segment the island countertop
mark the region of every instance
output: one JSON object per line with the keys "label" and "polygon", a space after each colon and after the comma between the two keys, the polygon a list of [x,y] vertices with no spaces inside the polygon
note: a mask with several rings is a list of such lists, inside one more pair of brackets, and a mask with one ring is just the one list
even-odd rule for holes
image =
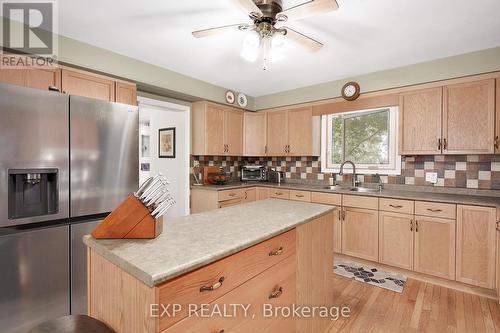
{"label": "island countertop", "polygon": [[152,287],[228,256],[297,227],[333,210],[334,206],[274,199],[255,202],[164,221],[163,233],[157,238],[152,240],[101,240],[95,239],[88,235],[84,237],[84,243],[94,251],[147,285]]}

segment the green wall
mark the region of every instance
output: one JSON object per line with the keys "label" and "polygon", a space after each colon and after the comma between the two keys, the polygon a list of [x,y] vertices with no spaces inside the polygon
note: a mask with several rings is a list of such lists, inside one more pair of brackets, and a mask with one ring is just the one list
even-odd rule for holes
{"label": "green wall", "polygon": [[301,88],[284,92],[258,97],[255,99],[255,106],[256,110],[260,110],[277,107],[297,104],[339,97],[342,86],[349,81],[356,81],[360,83],[362,92],[369,92],[429,82],[495,71],[500,71],[500,47],[480,51],[399,68],[368,74]]}

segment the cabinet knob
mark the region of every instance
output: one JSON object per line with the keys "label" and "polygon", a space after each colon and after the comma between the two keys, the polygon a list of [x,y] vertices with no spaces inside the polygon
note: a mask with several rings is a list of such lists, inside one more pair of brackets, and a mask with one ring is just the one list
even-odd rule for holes
{"label": "cabinet knob", "polygon": [[440,137],[438,140],[438,151],[441,151],[442,147],[442,142]]}
{"label": "cabinet knob", "polygon": [[414,223],[412,218],[410,221],[410,231],[413,231],[413,223]]}
{"label": "cabinet knob", "polygon": [[214,291],[215,290],[221,287],[225,279],[226,278],[222,277],[217,282],[210,286],[204,286],[200,287],[200,292]]}
{"label": "cabinet knob", "polygon": [[500,221],[496,222],[496,230],[499,231],[500,231]]}
{"label": "cabinet knob", "polygon": [[445,139],[447,138],[443,139],[443,149],[446,150],[447,150],[448,146],[447,139]]}
{"label": "cabinet knob", "polygon": [[279,247],[279,249],[271,251],[270,253],[269,251],[269,256],[280,256],[283,252],[284,248],[283,250],[283,247]]}
{"label": "cabinet knob", "polygon": [[499,149],[499,136],[496,136],[494,140],[494,147],[495,149]]}
{"label": "cabinet knob", "polygon": [[283,291],[282,287],[278,287],[280,288],[274,291],[269,295],[268,299],[272,299],[279,298],[283,293]]}
{"label": "cabinet knob", "polygon": [[416,219],[415,224],[415,231],[418,232],[419,230],[418,222]]}

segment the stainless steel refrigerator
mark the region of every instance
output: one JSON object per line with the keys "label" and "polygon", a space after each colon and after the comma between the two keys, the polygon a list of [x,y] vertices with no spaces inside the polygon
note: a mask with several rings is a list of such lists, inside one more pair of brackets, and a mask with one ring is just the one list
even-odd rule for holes
{"label": "stainless steel refrigerator", "polygon": [[86,250],[81,237],[86,234],[129,194],[137,188],[138,178],[138,111],[136,107],[51,92],[0,84],[0,268],[0,325],[2,332],[24,332],[41,321],[68,314],[86,313]]}

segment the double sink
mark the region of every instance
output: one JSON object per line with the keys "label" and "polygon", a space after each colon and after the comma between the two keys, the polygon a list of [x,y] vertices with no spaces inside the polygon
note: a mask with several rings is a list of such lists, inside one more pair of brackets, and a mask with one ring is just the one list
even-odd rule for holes
{"label": "double sink", "polygon": [[326,189],[336,191],[346,191],[364,193],[375,193],[381,191],[378,189],[374,188],[362,187],[358,186],[352,187],[348,187],[336,185],[334,186],[328,186],[323,188]]}

